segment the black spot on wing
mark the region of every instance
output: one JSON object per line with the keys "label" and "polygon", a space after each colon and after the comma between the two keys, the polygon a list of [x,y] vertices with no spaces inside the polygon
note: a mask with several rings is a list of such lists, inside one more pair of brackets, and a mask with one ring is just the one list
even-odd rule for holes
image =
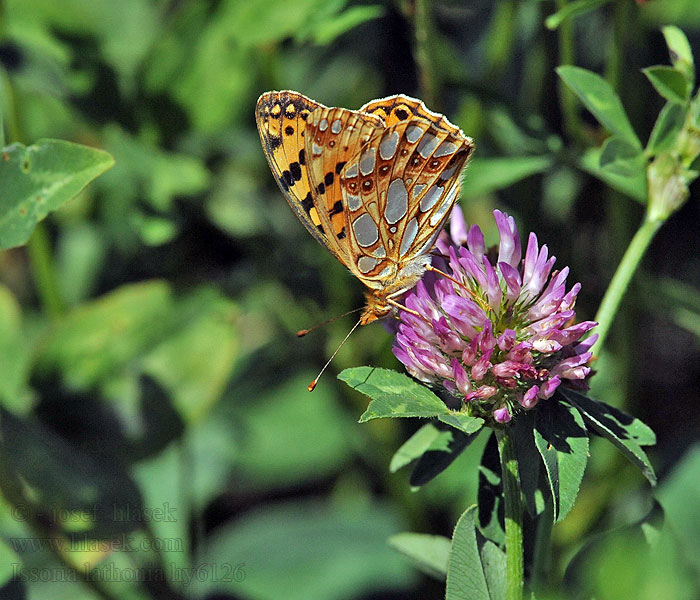
{"label": "black spot on wing", "polygon": [[295,181],[299,181],[302,177],[302,173],[300,164],[297,162],[295,162],[290,164],[289,169]]}
{"label": "black spot on wing", "polygon": [[308,214],[313,207],[313,201],[312,196],[310,192],[308,192],[304,199],[301,202],[303,208],[307,214]]}
{"label": "black spot on wing", "polygon": [[287,126],[284,131],[287,136],[290,136],[294,134],[294,128],[290,126]]}
{"label": "black spot on wing", "polygon": [[343,211],[343,206],[340,200],[338,200],[329,211],[329,216],[333,216],[336,214],[342,213]]}
{"label": "black spot on wing", "polygon": [[346,163],[347,162],[343,161],[337,163],[335,169],[335,173],[339,175]]}
{"label": "black spot on wing", "polygon": [[325,187],[324,183],[320,183],[317,187],[317,190],[319,194],[324,194],[325,192]]}
{"label": "black spot on wing", "polygon": [[398,119],[403,121],[404,120],[408,118],[409,114],[405,109],[400,108],[395,110],[395,114]]}
{"label": "black spot on wing", "polygon": [[305,165],[305,149],[302,148],[299,152],[299,157],[298,161],[300,165]]}
{"label": "black spot on wing", "polygon": [[266,143],[269,151],[271,152],[275,150],[280,147],[282,142],[281,137],[270,135],[266,136]]}
{"label": "black spot on wing", "polygon": [[286,170],[281,173],[281,180],[283,184],[284,189],[287,190],[296,183],[293,174],[288,170]]}
{"label": "black spot on wing", "polygon": [[345,238],[346,237],[345,228],[344,226],[341,231],[336,235],[337,239],[341,240]]}
{"label": "black spot on wing", "polygon": [[331,172],[329,172],[325,175],[324,180],[325,186],[329,186],[333,184],[334,178],[334,174]]}

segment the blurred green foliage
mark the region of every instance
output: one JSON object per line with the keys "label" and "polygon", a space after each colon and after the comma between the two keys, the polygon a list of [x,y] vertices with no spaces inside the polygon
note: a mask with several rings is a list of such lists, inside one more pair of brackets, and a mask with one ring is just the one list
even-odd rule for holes
{"label": "blurred green foliage", "polygon": [[[642,213],[648,182],[634,164],[644,139],[649,159],[668,150],[685,123],[679,107],[692,93],[676,73],[686,68],[682,41],[670,62],[661,26],[674,24],[686,33],[696,59],[700,56],[700,16],[696,0],[604,1],[479,0],[431,2],[421,23],[412,0],[362,2],[341,0],[0,0],[0,102],[5,142],[30,147],[44,138],[56,138],[106,150],[116,165],[40,225],[26,247],[0,254],[0,597],[24,599],[195,598],[341,600],[442,598],[445,583],[421,574],[386,542],[405,530],[430,534],[430,538],[393,538],[392,544],[409,556],[423,546],[433,559],[420,567],[438,578],[445,561],[440,544],[475,497],[484,439],[477,439],[441,475],[412,493],[407,470],[389,473],[392,454],[425,423],[396,419],[357,424],[367,400],[327,374],[311,396],[305,387],[349,328],[344,319],[298,341],[293,332],[362,304],[360,285],[306,234],[281,197],[263,157],[252,116],[256,98],[269,89],[295,89],[325,104],[356,108],[373,98],[399,92],[422,97],[476,139],[477,154],[465,178],[462,201],[468,220],[489,228],[492,207],[504,208],[517,217],[521,232],[533,230],[582,285],[578,317],[591,318]],[[542,597],[695,598],[700,594],[698,461],[700,378],[698,187],[692,185],[689,200],[658,234],[641,275],[625,300],[597,368],[594,395],[637,415],[657,431],[658,445],[650,453],[661,482],[653,494],[635,469],[594,441],[578,502],[555,530],[551,581],[565,580]],[[397,369],[386,330],[375,324],[354,334],[330,369],[369,364]],[[556,67],[564,79],[578,67],[601,74],[580,92],[615,94],[625,112],[609,120],[559,82]],[[8,197],[0,161],[0,199]]]}

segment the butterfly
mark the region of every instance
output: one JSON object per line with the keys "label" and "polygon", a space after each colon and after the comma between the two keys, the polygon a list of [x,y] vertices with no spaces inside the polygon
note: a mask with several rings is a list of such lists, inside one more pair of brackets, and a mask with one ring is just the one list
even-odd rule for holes
{"label": "butterfly", "polygon": [[269,91],[259,97],[256,107],[256,122],[267,161],[289,205],[312,236],[367,286],[366,305],[359,322],[363,325],[386,316],[395,308],[403,308],[395,300],[417,284],[430,264],[430,252],[459,194],[461,174],[474,149],[474,142],[444,116],[431,111],[419,100],[401,94],[371,101],[357,111],[327,107],[295,91]]}

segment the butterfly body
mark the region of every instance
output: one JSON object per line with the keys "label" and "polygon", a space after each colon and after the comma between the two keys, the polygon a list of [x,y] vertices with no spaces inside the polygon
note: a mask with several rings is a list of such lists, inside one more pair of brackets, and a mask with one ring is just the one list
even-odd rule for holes
{"label": "butterfly body", "polygon": [[367,304],[360,322],[364,325],[389,314],[398,297],[417,283],[430,263],[430,251],[458,196],[461,173],[474,148],[473,142],[443,116],[428,110],[421,101],[400,95],[370,102],[357,111],[326,107],[295,92],[284,91],[264,93],[257,102],[256,120],[267,160],[291,208],[314,238],[325,247],[367,287]]}

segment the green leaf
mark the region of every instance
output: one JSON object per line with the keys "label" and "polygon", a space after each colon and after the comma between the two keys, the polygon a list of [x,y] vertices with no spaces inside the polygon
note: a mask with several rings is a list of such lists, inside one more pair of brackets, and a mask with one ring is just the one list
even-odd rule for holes
{"label": "green leaf", "polygon": [[612,136],[605,140],[601,150],[600,161],[600,166],[602,170],[624,177],[631,178],[645,176],[647,159],[642,151],[615,136]]}
{"label": "green leaf", "polygon": [[370,20],[381,17],[385,11],[385,7],[378,5],[367,5],[363,6],[355,6],[351,7],[339,14],[335,14],[330,18],[320,23],[315,23],[312,32],[303,31],[303,35],[297,37],[297,39],[302,38],[302,40],[311,35],[316,44],[323,45],[329,44],[343,34],[357,26]]}
{"label": "green leaf", "polygon": [[450,539],[443,536],[406,532],[391,536],[387,542],[390,546],[411,560],[417,568],[426,574],[439,580],[444,580],[447,574],[451,545]]}
{"label": "green leaf", "polygon": [[371,367],[357,367],[344,370],[337,377],[349,385],[372,399],[367,409],[360,419],[362,423],[372,419],[388,417],[437,417],[442,421],[468,434],[476,432],[483,424],[483,420],[449,410],[443,401],[426,387],[417,383],[405,375],[391,370]]}
{"label": "green leaf", "polygon": [[[246,489],[292,486],[330,476],[342,469],[351,456],[351,436],[349,430],[354,426],[353,419],[341,411],[331,386],[320,386],[310,395],[307,389],[310,374],[302,372],[294,377],[269,388],[228,415],[229,428],[241,431],[242,438],[235,456],[236,471],[246,482]],[[234,398],[240,404],[240,392],[234,392]]]}
{"label": "green leaf", "polygon": [[340,380],[344,381],[353,388],[373,399],[367,409],[360,418],[360,422],[365,422],[375,418],[394,417],[433,417],[449,411],[441,399],[425,387],[417,383],[405,375],[391,370],[371,367],[355,367],[343,371],[337,376]]}
{"label": "green leaf", "polygon": [[331,507],[316,500],[263,505],[245,512],[239,519],[219,526],[207,539],[195,561],[194,565],[217,565],[228,576],[193,578],[187,596],[199,598],[215,596],[214,589],[244,598],[299,600],[341,600],[384,591],[397,594],[413,585],[415,577],[406,562],[386,544],[386,539],[405,528],[405,523],[399,522],[395,511],[375,503],[370,508]]}
{"label": "green leaf", "polygon": [[655,494],[664,510],[666,522],[678,539],[681,552],[687,559],[691,561],[697,572],[700,572],[700,505],[697,501],[700,496],[700,479],[697,475],[700,471],[700,445],[696,442],[688,448],[684,455],[664,480]]}
{"label": "green leaf", "polygon": [[687,38],[682,30],[675,26],[672,25],[661,28],[669,49],[670,57],[673,66],[683,74],[688,83],[688,87],[692,90],[694,83],[695,75],[693,54]]}
{"label": "green leaf", "polygon": [[482,564],[476,537],[475,518],[476,506],[470,506],[462,515],[458,521],[453,534],[452,543],[447,573],[446,600],[491,600],[486,578]]}
{"label": "green leaf", "polygon": [[635,177],[622,176],[614,172],[609,171],[600,167],[600,158],[603,151],[599,148],[590,148],[584,152],[580,159],[580,167],[585,171],[597,177],[614,189],[646,205],[648,195],[647,180],[645,172],[639,172]]}
{"label": "green leaf", "polygon": [[[668,512],[664,515],[657,503],[649,514],[638,522],[589,537],[567,566],[564,578],[576,598],[619,599],[640,599],[651,600],[656,597],[678,600],[694,600],[697,596],[697,576],[689,568],[691,561],[697,565],[698,550],[697,537],[690,538],[697,530],[694,522],[688,527],[686,522],[682,523],[683,533],[688,533],[690,545],[684,548],[670,522]],[[688,501],[693,493],[686,485],[681,492],[678,499],[683,503],[683,509],[690,509],[683,516],[697,510],[697,503]],[[648,499],[641,500],[630,497],[625,503],[625,512],[640,510],[635,504],[648,503]],[[697,469],[692,474],[693,482],[697,481]]]}
{"label": "green leaf", "polygon": [[99,186],[116,206],[106,208],[121,211],[112,218],[124,219],[125,204],[129,206],[129,222],[141,229],[144,218],[139,221],[134,204],[138,201],[146,201],[155,211],[162,212],[170,209],[176,197],[196,194],[206,189],[209,183],[210,175],[202,160],[190,154],[167,152],[145,136],[138,137],[113,124],[104,129],[105,145],[115,157],[117,162],[115,169],[99,181]]}
{"label": "green leaf", "polygon": [[679,70],[673,67],[665,66],[655,66],[642,69],[642,71],[660,95],[670,102],[678,104],[685,105],[690,97],[691,89],[685,75]]}
{"label": "green leaf", "polygon": [[129,363],[145,353],[161,341],[168,329],[173,307],[173,299],[169,287],[162,281],[153,281],[124,286],[90,303],[84,304],[70,312],[57,323],[42,346],[37,365],[43,370],[59,368],[70,386],[84,389],[98,384],[115,375]]}
{"label": "green leaf", "polygon": [[329,0],[297,0],[292,11],[284,0],[270,0],[263,3],[249,2],[242,2],[235,0],[227,0],[216,22],[221,22],[231,29],[231,34],[242,47],[252,47],[283,40],[293,35],[307,23],[314,20],[317,12],[323,10],[323,5]]}
{"label": "green leaf", "polygon": [[453,462],[463,451],[468,446],[477,438],[478,432],[470,435],[466,435],[458,430],[451,429],[444,433],[450,435],[449,441],[446,448],[444,445],[444,438],[439,438],[419,459],[410,477],[410,484],[415,487],[422,486],[430,481],[450,466]]}
{"label": "green leaf", "polygon": [[163,562],[173,568],[189,568],[191,553],[189,530],[190,522],[189,516],[191,510],[189,489],[173,484],[183,473],[183,466],[189,458],[179,442],[174,442],[156,456],[141,461],[132,467],[132,476],[137,483],[144,499],[144,505],[152,510],[159,510],[160,514],[149,521],[150,530],[157,540],[163,541],[161,552]]}
{"label": "green leaf", "polygon": [[681,130],[684,124],[686,113],[685,108],[681,105],[669,102],[663,108],[659,114],[655,123],[647,144],[647,153],[654,156],[663,152],[668,152],[674,147],[678,134]]}
{"label": "green leaf", "polygon": [[638,419],[634,418],[611,406],[587,397],[572,390],[562,389],[559,393],[580,410],[586,423],[599,435],[606,438],[622,451],[627,458],[640,469],[652,485],[656,485],[656,476],[647,456],[640,446],[655,444],[656,440],[654,432],[646,425]]}
{"label": "green leaf", "polygon": [[[213,289],[203,288],[177,304],[176,330],[170,331],[168,337],[143,358],[143,370],[159,381],[170,393],[174,405],[186,423],[199,419],[208,412],[221,395],[237,362],[240,351],[240,342],[237,324],[240,317],[237,305]],[[210,348],[217,348],[213,354]]]}
{"label": "green leaf", "polygon": [[504,551],[491,541],[486,540],[480,550],[481,560],[490,596],[489,597],[494,600],[500,600],[506,598],[506,578],[504,574],[506,571],[506,557]]}
{"label": "green leaf", "polygon": [[570,65],[565,65],[557,68],[557,72],[564,82],[579,98],[586,107],[611,134],[616,135],[638,149],[643,148],[630,123],[620,100],[610,84],[600,76],[590,71]]}
{"label": "green leaf", "polygon": [[114,164],[113,158],[104,151],[65,141],[45,139],[27,147],[21,144],[14,144],[3,149],[0,153],[0,179],[2,186],[0,193],[0,250],[26,243],[37,223],[79,193],[84,187]]}
{"label": "green leaf", "polygon": [[589,440],[582,416],[576,409],[561,401],[551,401],[540,406],[536,412],[534,433],[535,443],[544,463],[554,504],[553,517],[555,522],[563,520],[572,508],[578,494],[579,488],[588,459]]}
{"label": "green leaf", "polygon": [[551,30],[557,29],[564,21],[587,13],[594,10],[610,1],[611,0],[574,0],[567,3],[555,13],[547,17],[545,21],[545,26]]}
{"label": "green leaf", "polygon": [[433,423],[427,423],[415,432],[394,454],[391,460],[389,468],[390,472],[394,473],[411,462],[419,458],[427,451],[431,449],[436,450],[447,450],[449,444],[452,439],[452,435],[450,431],[442,431],[436,427]]}
{"label": "green leaf", "polygon": [[478,432],[483,425],[483,419],[471,416],[461,412],[450,411],[446,414],[441,414],[437,415],[440,421],[453,427],[469,435]]}
{"label": "green leaf", "polygon": [[462,199],[468,199],[479,197],[510,186],[532,175],[546,171],[553,163],[553,158],[548,156],[525,156],[519,157],[482,158],[473,160],[467,169],[465,178],[466,184],[462,191]]}

